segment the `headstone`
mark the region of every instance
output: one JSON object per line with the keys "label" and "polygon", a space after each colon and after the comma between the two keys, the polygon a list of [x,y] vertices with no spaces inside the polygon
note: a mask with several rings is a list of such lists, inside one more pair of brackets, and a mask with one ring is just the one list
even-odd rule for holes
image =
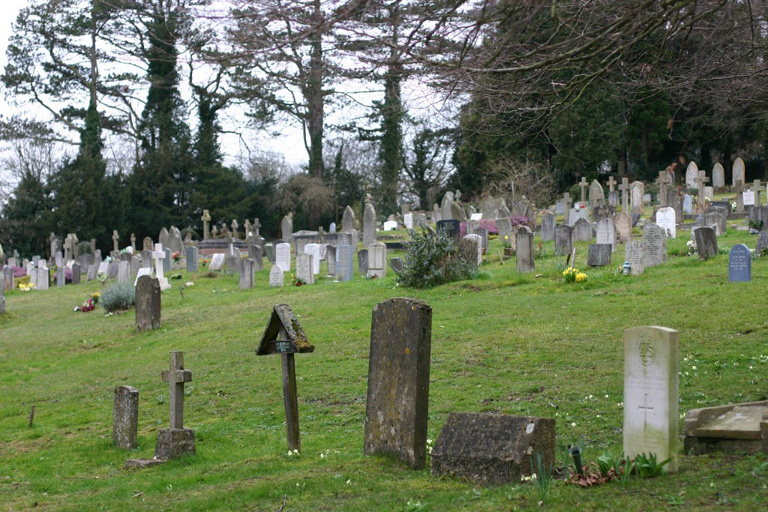
{"label": "headstone", "polygon": [[419,300],[403,298],[393,298],[377,304],[373,309],[370,347],[365,428],[365,454],[370,455],[380,453],[389,454],[406,461],[412,468],[419,469],[425,466],[428,419],[432,310],[428,304]]}
{"label": "headstone", "polygon": [[164,273],[168,273],[171,271],[172,255],[170,249],[164,246],[165,258],[162,259],[162,264]]}
{"label": "headstone", "polygon": [[336,276],[336,254],[337,250],[335,246],[328,245],[326,249],[327,275],[332,276]]}
{"label": "headstone", "polygon": [[[549,212],[545,212],[542,216],[542,229],[541,231],[542,241],[550,241],[554,240],[555,220],[555,215]],[[497,222],[497,228],[498,226],[498,220]],[[501,231],[499,231],[499,232],[501,236]]]}
{"label": "headstone", "polygon": [[713,187],[716,189],[721,189],[725,186],[724,169],[722,165],[718,161],[715,165],[712,172],[713,178]]}
{"label": "headstone", "polygon": [[413,229],[414,221],[414,215],[411,213],[406,213],[403,217],[403,223],[406,229]]}
{"label": "headstone", "polygon": [[581,242],[588,242],[592,240],[592,224],[587,220],[583,218],[579,218],[573,226],[573,237],[574,241]]}
{"label": "headstone", "polygon": [[636,181],[631,184],[630,194],[631,206],[631,213],[636,214],[642,215],[644,211],[644,185],[641,181]]}
{"label": "headstone", "polygon": [[195,455],[196,451],[194,430],[183,427],[184,383],[192,381],[191,372],[183,367],[183,352],[173,350],[170,354],[170,365],[168,370],[162,372],[162,381],[169,383],[170,428],[159,429],[155,453],[155,458],[167,460],[187,455]]}
{"label": "headstone", "polygon": [[[495,221],[498,232],[499,238],[502,242],[513,246],[513,229],[511,221],[509,218],[499,218]],[[467,232],[470,232],[468,226]]]}
{"label": "headstone", "polygon": [[443,221],[454,220],[452,209],[452,205],[454,200],[452,192],[446,192],[443,198],[441,205],[441,217]]}
{"label": "headstone", "polygon": [[398,225],[397,221],[392,220],[390,221],[385,221],[383,224],[383,230],[386,231],[393,231],[397,229]]}
{"label": "headstone", "polygon": [[56,271],[56,281],[57,287],[61,287],[65,286],[66,282],[65,275],[65,268],[63,267],[59,267]]}
{"label": "headstone", "polygon": [[160,232],[158,239],[158,243],[162,245],[164,247],[168,247],[170,244],[170,235],[168,230],[164,227],[163,227]]}
{"label": "headstone", "polygon": [[678,332],[667,327],[632,327],[624,331],[624,406],[623,449],[626,457],[634,457],[639,454],[655,454],[659,462],[671,459],[666,467],[671,472],[676,472],[678,468],[679,347]]}
{"label": "headstone", "polygon": [[586,202],[586,190],[589,186],[587,182],[585,177],[581,177],[581,181],[578,184],[580,188],[580,200],[582,203]]}
{"label": "headstone", "polygon": [[155,249],[152,253],[156,275],[161,290],[170,289],[170,285],[164,275],[165,271],[165,267],[163,260],[167,258],[167,254],[162,245],[162,244],[155,244]]}
{"label": "headstone", "polygon": [[625,247],[625,261],[629,263],[631,275],[639,275],[643,273],[645,268],[646,250],[645,242],[641,240],[635,240],[627,243]]}
{"label": "headstone", "polygon": [[358,228],[355,214],[353,210],[349,205],[345,209],[342,219],[342,232],[356,232]]}
{"label": "headstone", "polygon": [[589,222],[589,213],[587,207],[585,203],[578,203],[570,210],[569,219],[569,226],[575,226],[575,224],[578,220],[582,219]]}
{"label": "headstone", "polygon": [[340,245],[335,248],[335,274],[337,279],[342,282],[348,281],[353,278],[354,256],[355,247],[350,245]]}
{"label": "headstone", "polygon": [[313,261],[314,257],[310,254],[296,254],[296,278],[301,280],[306,284],[314,284],[315,280],[315,275],[313,271]]}
{"label": "headstone", "polygon": [[150,276],[145,275],[137,277],[137,283],[135,287],[135,298],[136,310],[135,317],[136,327],[138,331],[159,329],[161,322],[161,291],[158,279],[154,279]]}
{"label": "headstone", "polygon": [[337,231],[337,227],[335,222],[332,222],[329,227],[329,233],[331,234],[335,234]]}
{"label": "headstone", "polygon": [[625,243],[629,241],[631,237],[632,227],[632,218],[629,214],[622,212],[616,216],[615,222],[615,226],[617,237],[619,243]]}
{"label": "headstone", "polygon": [[604,218],[597,223],[596,236],[596,244],[610,244],[613,252],[615,252],[616,238],[616,227],[612,218]]}
{"label": "headstone", "polygon": [[4,284],[4,288],[8,290],[13,290],[15,286],[14,279],[14,265],[5,265],[2,270],[2,281]]}
{"label": "headstone", "polygon": [[755,204],[755,192],[751,190],[747,190],[742,192],[743,204],[745,206],[754,206]]}
{"label": "headstone", "polygon": [[743,186],[744,182],[738,179],[735,183],[734,187],[736,195],[736,211],[740,214],[744,212],[743,191]]}
{"label": "headstone", "polygon": [[700,260],[705,260],[715,256],[718,254],[718,247],[716,233],[714,228],[706,227],[698,227],[695,232],[695,240],[698,254]]}
{"label": "headstone", "polygon": [[685,177],[686,189],[697,189],[697,181],[699,170],[697,164],[692,160],[687,167]]}
{"label": "headstone", "polygon": [[208,268],[212,271],[220,271],[223,267],[225,260],[225,253],[217,253],[212,255],[211,261]]}
{"label": "headstone", "polygon": [[275,263],[270,270],[269,278],[270,286],[274,288],[275,287],[284,287],[284,279],[283,270]]}
{"label": "headstone", "polygon": [[368,274],[374,275],[378,278],[382,278],[386,277],[387,264],[386,255],[386,244],[376,242],[368,246],[368,258],[369,256],[368,265]]}
{"label": "headstone", "polygon": [[751,279],[751,256],[749,248],[743,244],[737,244],[732,247],[729,254],[729,282],[749,282]]}
{"label": "headstone", "polygon": [[743,160],[739,157],[733,162],[732,169],[732,185],[735,189],[737,181],[741,181],[742,184],[746,183],[745,176],[745,165]]}
{"label": "headstone", "polygon": [[645,254],[644,267],[650,267],[659,265],[666,261],[668,257],[667,248],[667,238],[664,229],[657,225],[648,222],[643,229],[643,240],[645,244]]}
{"label": "headstone", "polygon": [[275,246],[275,263],[285,272],[291,272],[291,247],[289,243],[280,243]]}
{"label": "headstone", "polygon": [[493,197],[486,197],[481,200],[480,205],[480,210],[484,218],[489,219],[495,219],[499,216],[496,201]]}
{"label": "headstone", "polygon": [[629,197],[630,187],[628,179],[629,178],[623,177],[622,182],[619,188],[622,194],[622,211],[626,213],[630,213],[629,204]]}
{"label": "headstone", "polygon": [[480,236],[475,234],[468,234],[459,242],[459,252],[463,260],[475,266],[479,266],[482,262],[482,241]]}
{"label": "headstone", "polygon": [[759,254],[768,249],[768,231],[764,230],[759,232],[755,252]]}
{"label": "headstone", "polygon": [[[281,221],[281,236],[283,240],[289,240],[293,232],[293,222],[292,213],[283,217]],[[289,267],[286,271],[290,271]]]}
{"label": "headstone", "polygon": [[675,213],[675,221],[678,225],[683,223],[684,214],[683,210],[682,199],[680,195],[676,189],[673,188],[668,191],[668,199],[667,203],[669,207],[673,209]]}
{"label": "headstone", "polygon": [[312,256],[312,271],[314,275],[318,275],[320,271],[320,262],[321,258],[320,249],[320,245],[315,243],[309,243],[304,248],[304,253]]}
{"label": "headstone", "polygon": [[592,220],[596,223],[605,218],[609,218],[613,220],[616,214],[615,208],[609,205],[601,205],[593,208],[592,213]]}
{"label": "headstone", "polygon": [[437,233],[444,233],[445,236],[453,238],[458,240],[460,233],[460,224],[458,220],[443,220],[437,222]]}
{"label": "headstone", "polygon": [[573,228],[565,225],[555,225],[555,254],[561,256],[566,255],[570,255],[573,247]]}
{"label": "headstone", "polygon": [[376,223],[376,215],[375,210],[372,204],[368,203],[365,206],[363,224],[363,245],[367,247],[375,241]]}
{"label": "headstone", "polygon": [[683,198],[683,212],[686,214],[691,214],[693,213],[693,209],[692,196],[688,194],[685,194]]}
{"label": "headstone", "polygon": [[360,274],[364,276],[367,275],[369,267],[369,253],[368,249],[363,249],[358,252],[358,270]]}
{"label": "headstone", "polygon": [[150,251],[150,252],[154,250],[154,244],[151,238],[146,236],[143,240],[143,251]]}
{"label": "headstone", "polygon": [[464,210],[460,205],[456,203],[452,203],[451,206],[452,215],[454,218],[454,220],[458,220],[460,222],[465,222],[468,220],[466,214]]}
{"label": "headstone", "polygon": [[535,251],[533,234],[529,228],[522,226],[517,228],[516,237],[516,265],[518,273],[530,273],[535,271],[534,251]]}
{"label": "headstone", "polygon": [[131,450],[137,447],[138,418],[139,398],[139,393],[137,389],[131,386],[122,385],[115,388],[114,393],[113,424],[113,444],[117,447],[121,449]]}
{"label": "headstone", "polygon": [[593,267],[606,266],[611,264],[611,255],[613,247],[612,244],[598,243],[596,244],[590,244],[588,252],[587,263],[588,266]]}
{"label": "headstone", "polygon": [[397,257],[393,257],[395,258],[390,259],[389,265],[396,274],[400,274],[401,273],[404,267],[403,263],[401,258]]}
{"label": "headstone", "polygon": [[255,261],[249,258],[241,260],[240,264],[241,266],[239,274],[239,278],[238,285],[241,290],[252,289],[255,283],[255,277],[256,267]]}
{"label": "headstone", "polygon": [[5,279],[3,275],[3,278],[0,282],[0,314],[4,314],[6,311],[6,305],[4,293],[5,293]]}
{"label": "headstone", "polygon": [[[50,281],[50,272],[48,268],[42,264],[37,270],[37,278],[35,284],[37,290],[45,291],[49,289]],[[79,264],[74,264],[78,266],[77,272],[78,282],[76,283],[74,282],[75,274],[73,264],[73,284],[79,284],[80,273],[79,272]]]}
{"label": "headstone", "polygon": [[705,199],[710,200],[714,198],[714,187],[710,186],[705,186],[704,189],[704,193]]}
{"label": "headstone", "polygon": [[[124,261],[120,261],[118,264],[118,271],[117,282],[121,284],[124,283],[130,283],[131,279],[130,272],[130,262]],[[73,277],[74,275],[74,268],[73,270]]]}
{"label": "headstone", "polygon": [[676,238],[676,217],[674,209],[670,207],[659,208],[656,214],[656,224],[663,229],[669,238]]}
{"label": "headstone", "polygon": [[605,204],[605,196],[604,191],[602,187],[599,182],[595,178],[590,185],[589,190],[589,198],[590,206],[594,208],[599,207]]}
{"label": "headstone", "polygon": [[686,414],[684,432],[685,436],[683,452],[687,455],[699,455],[720,452],[739,455],[748,454],[755,455],[768,453],[765,434],[768,424],[768,401],[760,401],[725,405],[691,410]]}
{"label": "headstone", "polygon": [[186,271],[190,273],[198,271],[199,249],[195,246],[188,246],[185,251],[186,265]]}

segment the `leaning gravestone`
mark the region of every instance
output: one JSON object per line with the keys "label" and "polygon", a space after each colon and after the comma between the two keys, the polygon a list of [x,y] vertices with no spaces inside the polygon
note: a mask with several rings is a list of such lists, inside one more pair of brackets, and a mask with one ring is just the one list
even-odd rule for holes
{"label": "leaning gravestone", "polygon": [[729,254],[729,282],[749,282],[751,279],[751,256],[749,248],[743,244],[737,244],[732,247]]}
{"label": "leaning gravestone", "polygon": [[669,238],[676,238],[676,215],[674,209],[669,207],[659,208],[656,214],[656,224],[666,233]]}
{"label": "leaning gravestone", "polygon": [[662,264],[663,262],[667,261],[668,256],[666,235],[660,227],[651,223],[647,223],[643,229],[643,240],[645,243],[645,256],[644,267],[650,267]]}
{"label": "leaning gravestone", "polygon": [[195,246],[188,246],[185,251],[186,267],[186,271],[190,273],[198,271],[199,249]]}
{"label": "leaning gravestone", "polygon": [[170,428],[159,429],[154,458],[166,460],[188,455],[195,455],[196,451],[194,430],[183,427],[184,383],[192,381],[191,372],[183,367],[183,352],[173,350],[170,354],[170,363],[169,370],[162,371],[162,381],[169,383]]}
{"label": "leaning gravestone", "polygon": [[115,388],[114,393],[113,426],[113,442],[116,447],[129,450],[137,447],[138,414],[139,400],[139,393],[137,389],[131,386],[122,385]]}
{"label": "leaning gravestone", "polygon": [[545,468],[551,468],[555,462],[555,419],[484,413],[450,413],[431,453],[431,474],[435,476],[445,476],[458,477],[480,485],[501,485],[520,482],[523,477],[529,477],[536,473],[538,456]]}
{"label": "leaning gravestone", "polygon": [[275,287],[284,287],[284,277],[282,269],[276,264],[272,266],[270,271],[269,278],[270,286],[274,288]]}
{"label": "leaning gravestone", "polygon": [[625,260],[630,266],[630,271],[631,275],[639,275],[643,273],[645,268],[646,249],[645,242],[640,240],[627,242],[625,249]]}
{"label": "leaning gravestone", "polygon": [[380,453],[390,454],[405,461],[415,470],[425,466],[428,419],[432,308],[420,299],[394,298],[377,304],[373,309],[372,320],[365,427],[365,454],[370,455]]}
{"label": "leaning gravestone", "polygon": [[355,247],[350,245],[341,245],[335,248],[335,274],[338,280],[342,282],[351,280],[353,276],[354,256],[354,251]]}
{"label": "leaning gravestone", "polygon": [[695,240],[698,254],[700,260],[705,260],[715,256],[718,254],[718,247],[716,233],[714,228],[706,227],[698,227],[695,232]]}
{"label": "leaning gravestone", "polygon": [[574,223],[573,228],[573,240],[579,242],[587,242],[592,240],[592,225],[587,219],[581,218]]}
{"label": "leaning gravestone", "polygon": [[560,256],[565,255],[570,255],[573,247],[573,228],[566,225],[557,225],[554,232],[555,238],[555,254]]}
{"label": "leaning gravestone", "polygon": [[624,409],[623,448],[626,456],[633,457],[639,454],[655,454],[659,462],[671,459],[667,466],[670,473],[678,470],[678,460],[677,447],[678,443],[679,365],[679,349],[678,332],[672,329],[654,326],[629,328],[624,333]]}
{"label": "leaning gravestone", "polygon": [[369,253],[368,249],[363,249],[358,252],[358,269],[360,274],[364,276],[367,275],[369,268]]}
{"label": "leaning gravestone", "polygon": [[611,261],[612,248],[611,244],[605,244],[600,243],[596,244],[591,244],[589,247],[587,262],[587,266],[594,267],[605,266],[610,265]]}
{"label": "leaning gravestone", "polygon": [[159,329],[161,322],[161,293],[159,280],[150,276],[145,275],[138,277],[136,286],[135,295],[136,312],[135,317],[136,327],[138,331]]}

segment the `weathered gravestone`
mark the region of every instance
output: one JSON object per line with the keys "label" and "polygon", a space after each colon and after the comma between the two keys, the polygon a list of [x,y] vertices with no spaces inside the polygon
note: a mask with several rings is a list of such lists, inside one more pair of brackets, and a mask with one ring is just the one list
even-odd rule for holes
{"label": "weathered gravestone", "polygon": [[565,255],[570,255],[573,248],[573,228],[566,225],[556,225],[554,233],[555,237],[555,254],[560,256]]}
{"label": "weathered gravestone", "polygon": [[480,236],[475,234],[467,234],[459,243],[459,252],[463,260],[475,266],[479,266],[482,262],[482,241]]}
{"label": "weathered gravestone", "polygon": [[631,237],[632,225],[632,218],[629,214],[622,212],[616,216],[615,223],[617,238],[619,243],[625,243],[629,241]]}
{"label": "weathered gravestone", "polygon": [[[41,262],[41,266],[36,270],[37,278],[35,283],[35,287],[39,290],[45,291],[49,289],[50,281],[50,270],[45,266]],[[75,264],[72,268],[73,268],[73,284],[78,284],[80,275],[79,270],[79,264]],[[75,273],[74,271],[76,265],[77,269],[78,282],[76,283],[74,281],[75,277]]]}
{"label": "weathered gravestone", "polygon": [[718,247],[716,233],[714,228],[706,227],[698,227],[695,232],[695,241],[698,255],[700,260],[705,260],[715,256],[718,254]]}
{"label": "weathered gravestone", "polygon": [[190,246],[186,248],[185,254],[186,266],[186,271],[190,273],[198,271],[199,249],[195,246]]}
{"label": "weathered gravestone", "polygon": [[6,310],[6,305],[4,293],[5,293],[5,284],[4,279],[0,279],[0,314],[4,314]]}
{"label": "weathered gravestone", "polygon": [[373,205],[368,202],[365,206],[363,221],[363,245],[367,247],[368,246],[375,242],[376,222],[376,213]]}
{"label": "weathered gravestone", "polygon": [[499,485],[519,483],[522,477],[529,477],[537,472],[537,457],[541,457],[544,467],[551,468],[555,462],[555,419],[484,413],[450,413],[431,453],[431,474],[435,476],[448,476],[461,478],[480,485]]}
{"label": "weathered gravestone", "polygon": [[636,181],[631,184],[630,194],[631,208],[631,214],[638,214],[642,215],[644,208],[644,182]]}
{"label": "weathered gravestone", "polygon": [[683,197],[683,213],[686,214],[692,214],[693,212],[692,196],[686,193]]}
{"label": "weathered gravestone", "polygon": [[313,266],[313,256],[309,254],[296,254],[296,278],[304,282],[304,284],[315,284],[315,276],[312,268]]}
{"label": "weathered gravestone", "polygon": [[724,169],[721,163],[717,162],[715,165],[712,172],[713,178],[713,187],[716,189],[721,189],[725,186]]}
{"label": "weathered gravestone", "polygon": [[676,214],[673,208],[669,207],[659,208],[656,214],[656,223],[665,233],[670,238],[676,238]]}
{"label": "weathered gravestone", "polygon": [[386,277],[387,264],[386,255],[386,245],[382,243],[377,242],[372,244],[368,247],[368,254],[369,258],[368,265],[368,273],[374,275],[378,278],[382,278]]}
{"label": "weathered gravestone", "polygon": [[59,267],[56,271],[56,281],[57,287],[61,287],[65,286],[66,279],[65,278],[65,268],[63,267]]}
{"label": "weathered gravestone", "polygon": [[[550,241],[554,240],[555,219],[555,215],[549,212],[545,212],[542,216],[542,228],[541,233],[542,241]],[[498,220],[497,222],[497,228],[498,226]],[[501,236],[501,231],[499,231],[499,232]]]}
{"label": "weathered gravestone", "polygon": [[335,248],[335,275],[338,280],[342,282],[348,281],[353,278],[354,258],[354,253],[355,247],[350,245],[340,245]]}
{"label": "weathered gravestone", "polygon": [[2,283],[4,283],[4,288],[8,290],[13,290],[15,286],[14,279],[14,265],[5,265],[2,270]]}
{"label": "weathered gravestone", "polygon": [[[513,244],[513,227],[510,218],[500,218],[495,220],[495,223],[498,231],[499,237],[503,244]],[[469,228],[469,224],[468,222],[467,232],[470,233]]]}
{"label": "weathered gravestone", "polygon": [[289,243],[280,243],[275,246],[275,263],[285,272],[291,272],[291,247]]}
{"label": "weathered gravestone", "polygon": [[367,275],[369,268],[369,253],[368,249],[363,249],[358,252],[358,269],[360,274],[364,276]]}
{"label": "weathered gravestone", "polygon": [[460,224],[458,220],[442,220],[437,222],[437,233],[443,233],[446,237],[453,238],[458,240],[460,233]]}
{"label": "weathered gravestone", "polygon": [[131,386],[117,386],[114,391],[113,426],[113,443],[116,447],[129,450],[137,447],[138,416],[139,400],[139,393],[137,389]]}
{"label": "weathered gravestone", "polygon": [[[281,221],[281,238],[284,240],[290,240],[293,232],[293,215],[292,213],[283,217]],[[291,269],[285,270],[287,271]]]}
{"label": "weathered gravestone", "polygon": [[717,452],[759,454],[768,454],[768,401],[760,401],[690,410],[686,416],[684,430],[684,453],[697,455]]}
{"label": "weathered gravestone", "polygon": [[[129,283],[131,279],[130,272],[130,262],[126,261],[119,261],[118,264],[118,271],[117,282],[122,284],[123,283]],[[74,268],[73,271],[74,274]]]}
{"label": "weathered gravestone", "polygon": [[248,245],[248,257],[254,261],[255,269],[257,271],[263,270],[263,252],[261,246],[257,243],[252,243]]}
{"label": "weathered gravestone", "polygon": [[645,268],[646,248],[645,242],[641,240],[635,240],[627,243],[625,247],[625,260],[630,266],[630,271],[631,275],[639,275],[643,273]]}
{"label": "weathered gravestone", "polygon": [[612,218],[603,218],[597,223],[596,236],[596,244],[610,244],[612,252],[615,252],[616,240],[616,227]]}
{"label": "weathered gravestone", "polygon": [[592,215],[592,220],[596,223],[605,218],[615,219],[614,218],[616,214],[615,208],[609,205],[604,205],[593,208]]}
{"label": "weathered gravestone", "polygon": [[336,276],[336,254],[337,250],[335,246],[328,245],[326,249],[327,273],[330,276]]}
{"label": "weathered gravestone", "polygon": [[644,267],[650,267],[662,264],[663,262],[667,261],[668,256],[666,235],[663,229],[656,225],[648,222],[643,229],[643,240],[645,244],[645,254]]}
{"label": "weathered gravestone", "polygon": [[211,261],[209,267],[210,271],[220,271],[224,265],[225,259],[225,254],[221,253],[217,253],[212,255]]}
{"label": "weathered gravestone", "polygon": [[357,225],[356,216],[353,210],[349,205],[345,209],[342,219],[342,232],[357,232]]}
{"label": "weathered gravestone", "polygon": [[573,227],[578,221],[582,219],[589,222],[589,213],[585,203],[577,203],[570,211],[568,222],[569,225]]}
{"label": "weathered gravestone", "polygon": [[751,279],[751,256],[749,248],[743,244],[737,244],[732,247],[729,253],[729,282],[749,282]]}
{"label": "weathered gravestone", "polygon": [[692,160],[687,167],[685,177],[685,184],[687,189],[697,189],[697,182],[698,174],[699,170],[697,164]]}
{"label": "weathered gravestone", "polygon": [[284,277],[283,272],[279,265],[276,264],[272,266],[270,271],[269,278],[270,286],[274,288],[275,287],[284,287]]}
{"label": "weathered gravestone", "polygon": [[745,182],[745,164],[742,158],[739,157],[735,159],[732,165],[732,185],[735,189],[738,181],[740,181],[743,185]]}
{"label": "weathered gravestone", "polygon": [[667,468],[671,473],[678,470],[678,460],[677,447],[678,443],[679,365],[678,332],[670,328],[653,326],[631,328],[624,331],[624,407],[623,448],[626,456],[633,457],[639,454],[655,454],[660,462],[670,458]]}
{"label": "weathered gravestone", "polygon": [[610,265],[611,261],[612,248],[611,244],[597,243],[599,244],[591,244],[589,247],[587,261],[587,265],[591,267],[596,267]]}
{"label": "weathered gravestone", "polygon": [[393,257],[395,258],[391,258],[389,264],[392,269],[395,273],[399,275],[402,271],[404,267],[401,258],[397,257]]}
{"label": "weathered gravestone", "polygon": [[136,327],[138,331],[159,329],[161,322],[161,291],[159,281],[146,274],[137,278],[137,283],[135,287],[135,319]]}
{"label": "weathered gravestone", "polygon": [[277,354],[281,355],[282,375],[284,402],[286,414],[286,422],[288,445],[289,451],[296,450],[301,452],[297,390],[294,353],[310,353],[314,351],[314,346],[310,344],[303,330],[291,308],[285,304],[275,305],[264,333],[256,351],[257,356]]}
{"label": "weathered gravestone", "polygon": [[190,371],[184,368],[182,351],[171,351],[170,356],[170,363],[169,370],[162,371],[162,381],[169,383],[170,424],[170,428],[159,429],[155,453],[155,457],[159,459],[172,459],[187,455],[196,455],[196,450],[194,430],[183,427],[184,383],[192,381],[192,375]]}
{"label": "weathered gravestone", "polygon": [[305,247],[303,252],[308,255],[312,256],[311,265],[313,275],[318,275],[320,270],[321,252],[320,244],[314,243],[308,243]]}
{"label": "weathered gravestone", "polygon": [[589,198],[590,206],[593,208],[599,207],[605,204],[605,198],[604,191],[602,187],[598,181],[595,178],[590,185],[589,190]]}
{"label": "weathered gravestone", "polygon": [[768,248],[768,231],[759,231],[758,238],[756,246],[755,252],[759,254],[767,250]]}
{"label": "weathered gravestone", "polygon": [[574,223],[573,228],[573,240],[579,242],[587,242],[592,240],[592,224],[587,219],[581,218]]}
{"label": "weathered gravestone", "polygon": [[518,273],[530,273],[535,271],[534,250],[534,236],[531,230],[523,225],[517,228],[516,237],[516,265]]}
{"label": "weathered gravestone", "polygon": [[242,259],[238,285],[241,290],[252,289],[254,286],[255,280],[256,264],[254,260],[247,258],[249,259]]}
{"label": "weathered gravestone", "polygon": [[428,415],[432,312],[431,306],[422,301],[404,298],[394,298],[377,304],[373,309],[370,347],[365,429],[365,453],[369,455],[380,453],[390,454],[407,462],[412,468],[419,469],[425,466]]}
{"label": "weathered gravestone", "polygon": [[443,221],[450,220],[455,220],[453,216],[452,206],[454,199],[452,192],[446,192],[443,198],[440,209],[441,213],[441,217]]}

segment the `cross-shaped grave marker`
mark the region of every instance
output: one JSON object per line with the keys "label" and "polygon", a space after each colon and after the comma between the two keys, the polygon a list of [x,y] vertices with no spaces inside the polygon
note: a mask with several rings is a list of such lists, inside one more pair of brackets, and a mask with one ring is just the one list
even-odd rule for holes
{"label": "cross-shaped grave marker", "polygon": [[256,240],[256,243],[261,244],[260,229],[261,225],[259,219],[260,218],[256,218],[255,217],[253,225],[252,223],[253,236]]}
{"label": "cross-shaped grave marker", "polygon": [[168,370],[162,372],[162,379],[169,384],[170,422],[170,428],[159,430],[155,454],[155,458],[166,460],[190,454],[194,455],[196,451],[194,430],[183,427],[184,383],[192,381],[192,373],[184,368],[182,351],[171,351],[170,356],[170,365]]}
{"label": "cross-shaped grave marker", "polygon": [[310,344],[296,317],[289,306],[285,304],[275,305],[260,343],[256,351],[257,355],[281,354],[282,360],[283,391],[286,415],[286,421],[288,444],[289,450],[301,451],[299,427],[299,420],[294,353],[309,353],[314,351],[314,346]]}
{"label": "cross-shaped grave marker", "polygon": [[659,203],[662,207],[668,206],[668,197],[667,186],[669,182],[669,179],[667,171],[659,171],[658,177],[656,181],[659,187],[659,193],[658,197]]}
{"label": "cross-shaped grave marker", "polygon": [[580,183],[579,181],[579,185],[581,189],[581,201],[583,204],[586,200],[586,190],[589,186],[585,177],[582,177]]}
{"label": "cross-shaped grave marker", "polygon": [[648,406],[647,401],[647,394],[648,393],[644,394],[644,404],[637,407],[644,412],[644,431],[648,430],[647,429],[647,415],[648,411],[652,411],[655,409],[652,407]]}
{"label": "cross-shaped grave marker", "polygon": [[609,187],[609,192],[614,192],[614,187],[617,183],[612,175],[611,175],[607,183]]}
{"label": "cross-shaped grave marker", "polygon": [[623,177],[621,185],[620,184],[619,189],[622,193],[622,211],[625,213],[629,213],[629,182],[627,177]]}
{"label": "cross-shaped grave marker", "polygon": [[699,213],[703,213],[707,210],[704,205],[705,201],[705,190],[704,192],[705,185],[709,180],[705,171],[699,171],[697,177],[698,201],[698,205]]}
{"label": "cross-shaped grave marker", "polygon": [[753,190],[755,193],[755,202],[754,206],[758,207],[762,205],[761,204],[760,195],[762,191],[761,187],[762,185],[761,180],[757,179],[753,181]]}
{"label": "cross-shaped grave marker", "polygon": [[248,244],[251,240],[251,230],[252,226],[249,219],[246,219],[244,224],[245,230],[245,239]]}
{"label": "cross-shaped grave marker", "polygon": [[164,273],[163,262],[162,260],[166,258],[166,254],[163,248],[162,244],[158,243],[154,245],[154,250],[151,254],[154,261],[156,276],[160,285],[162,291],[170,288],[167,278],[164,277]]}
{"label": "cross-shaped grave marker", "polygon": [[209,222],[211,221],[211,217],[209,213],[209,210],[204,210],[201,219],[203,221],[204,235],[204,240],[208,239],[210,235],[209,228]]}
{"label": "cross-shaped grave marker", "polygon": [[119,237],[118,232],[117,230],[113,230],[113,236],[112,234],[113,244],[113,251],[117,253],[118,251],[119,253]]}
{"label": "cross-shaped grave marker", "polygon": [[239,225],[236,219],[233,219],[232,223],[231,224],[232,232],[232,236],[233,238],[237,238]]}

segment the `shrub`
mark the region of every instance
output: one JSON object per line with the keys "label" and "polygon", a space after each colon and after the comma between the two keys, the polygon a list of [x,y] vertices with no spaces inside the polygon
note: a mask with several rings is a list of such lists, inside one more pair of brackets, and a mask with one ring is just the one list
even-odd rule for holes
{"label": "shrub", "polygon": [[121,283],[110,286],[102,293],[99,302],[107,312],[112,312],[120,310],[127,310],[135,304],[135,290],[132,283]]}
{"label": "shrub", "polygon": [[420,233],[410,230],[411,241],[405,243],[406,254],[403,259],[403,267],[400,272],[396,272],[398,284],[408,287],[423,289],[440,285],[449,282],[474,278],[477,273],[477,266],[470,261],[460,255],[458,243],[452,238],[445,236],[442,232],[437,234],[431,230],[424,230]]}

